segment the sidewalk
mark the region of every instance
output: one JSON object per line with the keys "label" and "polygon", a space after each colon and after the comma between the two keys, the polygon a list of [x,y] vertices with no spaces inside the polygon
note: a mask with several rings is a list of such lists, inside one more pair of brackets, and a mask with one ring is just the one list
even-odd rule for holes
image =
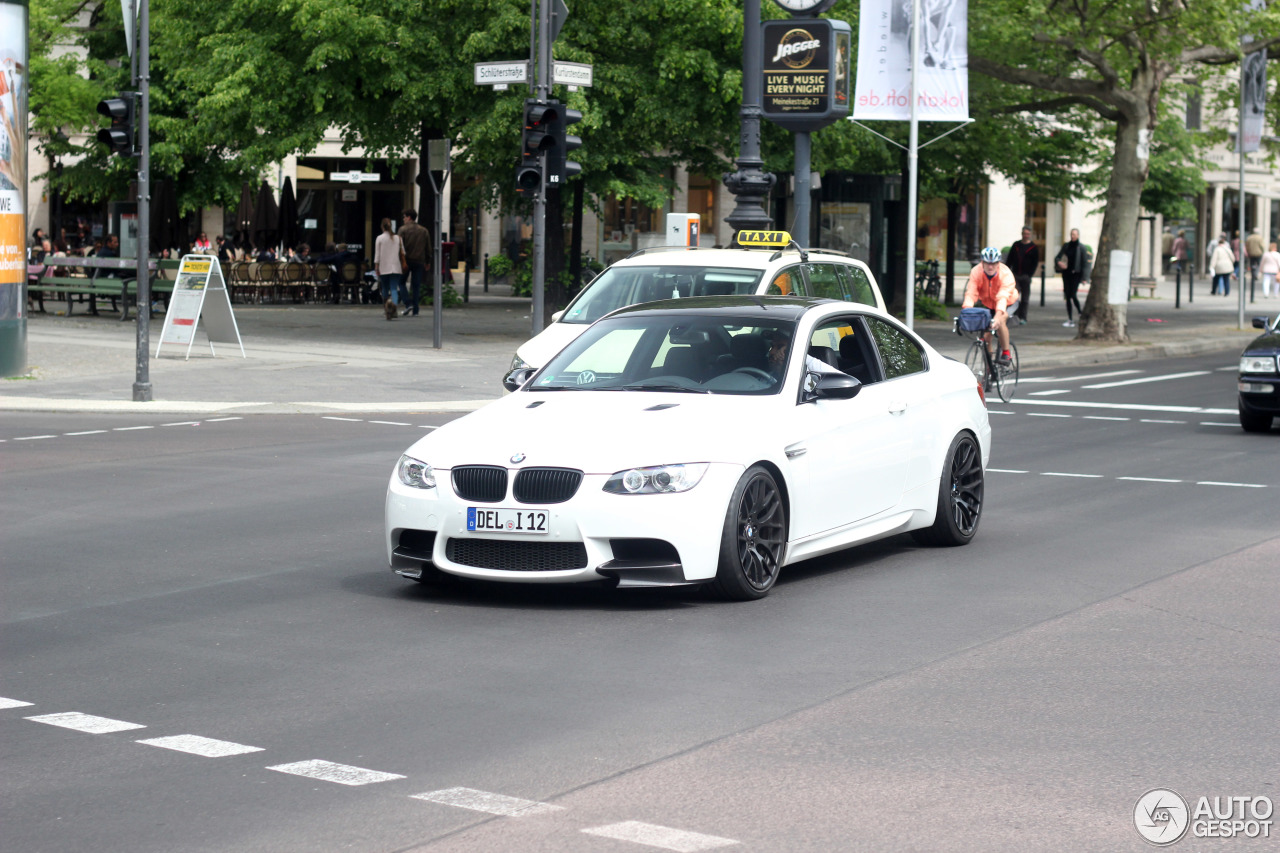
{"label": "sidewalk", "polygon": [[[0,383],[0,411],[65,411],[181,413],[406,412],[470,411],[497,397],[514,352],[531,334],[530,299],[509,297],[496,285],[488,295],[473,286],[470,304],[444,310],[442,350],[432,348],[432,313],[427,308],[417,317],[386,321],[380,305],[234,305],[246,359],[232,346],[219,344],[213,356],[202,332],[187,361],[181,347],[167,346],[148,363],[154,399],[150,404],[131,401],[136,367],[136,325],[109,311],[96,318],[76,312],[72,317],[34,314],[28,318],[28,375]],[[1174,280],[1160,282],[1154,299],[1134,299],[1127,307],[1131,345],[1111,346],[1072,342],[1076,329],[1062,327],[1065,314],[1059,278],[1047,280],[1045,308],[1039,307],[1039,280],[1034,283],[1028,325],[1013,327],[1024,369],[1108,363],[1146,357],[1238,352],[1257,330],[1236,330],[1237,297],[1209,297],[1207,279],[1197,278],[1195,301],[1188,304],[1184,287],[1182,309],[1174,309]],[[953,335],[950,322],[918,321],[914,329],[945,354],[962,358],[969,339]],[[1280,299],[1264,300],[1259,291],[1257,304],[1247,306],[1246,318],[1280,310]],[[163,324],[163,314],[150,321],[150,350],[153,355]]]}

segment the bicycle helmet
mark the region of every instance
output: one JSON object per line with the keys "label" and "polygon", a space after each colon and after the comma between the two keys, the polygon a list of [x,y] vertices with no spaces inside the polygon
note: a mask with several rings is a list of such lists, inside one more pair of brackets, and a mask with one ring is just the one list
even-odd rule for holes
{"label": "bicycle helmet", "polygon": [[985,247],[981,252],[981,261],[987,263],[999,263],[1002,259],[1000,250],[996,247]]}

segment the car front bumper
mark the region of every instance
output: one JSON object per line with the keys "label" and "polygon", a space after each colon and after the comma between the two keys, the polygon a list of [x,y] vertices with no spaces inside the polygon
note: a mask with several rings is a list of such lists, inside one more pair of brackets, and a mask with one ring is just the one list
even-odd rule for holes
{"label": "car front bumper", "polygon": [[1239,374],[1237,386],[1239,402],[1242,409],[1252,413],[1280,416],[1280,375],[1271,374]]}

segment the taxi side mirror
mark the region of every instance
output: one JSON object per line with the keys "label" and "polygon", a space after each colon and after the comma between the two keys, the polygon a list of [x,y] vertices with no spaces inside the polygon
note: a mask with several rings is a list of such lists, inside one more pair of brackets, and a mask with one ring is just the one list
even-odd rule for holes
{"label": "taxi side mirror", "polygon": [[537,370],[534,368],[526,367],[524,368],[518,368],[509,372],[502,381],[503,387],[510,392],[515,392],[525,384],[533,375]]}

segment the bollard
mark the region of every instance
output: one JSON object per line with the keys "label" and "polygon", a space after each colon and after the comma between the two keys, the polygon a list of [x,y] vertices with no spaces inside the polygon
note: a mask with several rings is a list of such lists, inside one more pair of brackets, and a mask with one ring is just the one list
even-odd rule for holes
{"label": "bollard", "polygon": [[1182,268],[1180,263],[1175,265],[1175,309],[1181,308],[1181,274]]}
{"label": "bollard", "polygon": [[1249,301],[1251,304],[1255,302],[1255,296],[1257,276],[1258,266],[1251,261],[1250,266],[1250,294]]}
{"label": "bollard", "polygon": [[469,292],[470,270],[469,262],[464,259],[464,303],[469,303]]}
{"label": "bollard", "polygon": [[483,257],[483,288],[485,293],[489,293],[489,272],[488,268],[489,258],[489,254],[485,253]]}
{"label": "bollard", "polygon": [[1188,302],[1193,303],[1193,291],[1194,269],[1194,263],[1189,264],[1187,269],[1188,273]]}
{"label": "bollard", "polygon": [[1046,280],[1045,265],[1041,264],[1041,269],[1040,307],[1045,307],[1045,298]]}

